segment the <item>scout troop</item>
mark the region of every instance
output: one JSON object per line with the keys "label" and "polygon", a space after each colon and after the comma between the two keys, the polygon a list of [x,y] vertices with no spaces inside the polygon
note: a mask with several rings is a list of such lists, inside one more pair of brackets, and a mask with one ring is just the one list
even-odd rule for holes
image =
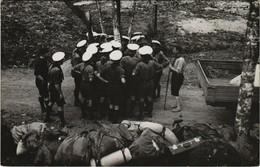
{"label": "scout troop", "polygon": [[[183,75],[177,75],[182,74],[185,63],[184,59],[176,59],[172,65],[169,60],[164,54],[161,49],[161,43],[156,40],[152,40],[150,48],[144,35],[136,31],[131,39],[124,37],[124,42],[120,43],[113,40],[109,42],[109,38],[103,38],[104,35],[95,34],[97,43],[88,44],[86,39],[77,43],[77,47],[73,51],[71,60],[72,68],[71,73],[75,83],[74,96],[75,97],[74,106],[81,106],[82,117],[90,119],[98,117],[103,118],[105,117],[113,122],[118,122],[122,113],[128,117],[133,116],[134,108],[139,102],[139,119],[143,119],[145,111],[147,112],[149,117],[152,117],[153,101],[159,101],[160,95],[160,79],[162,75],[162,70],[170,64],[170,70],[174,71],[172,82],[177,87],[172,89],[172,94],[175,97],[177,105],[175,111],[181,110],[178,94],[179,89],[183,81]],[[46,112],[45,123],[53,120],[50,118],[52,105],[57,102],[58,108],[58,114],[61,121],[61,125],[65,126],[64,111],[63,106],[65,102],[61,86],[63,79],[63,74],[60,66],[65,55],[63,52],[57,52],[52,57],[54,63],[50,67],[47,73],[48,77],[44,73],[44,82],[39,75],[39,67],[35,67],[36,83],[44,83],[49,81],[49,86],[50,98],[49,103],[45,102],[46,110],[42,106],[42,110]],[[46,102],[48,96],[43,94],[39,89],[41,97],[46,97]],[[173,82],[175,76],[180,81]],[[79,96],[80,94],[83,99],[81,102]],[[43,104],[39,97],[41,106]],[[130,44],[129,40],[133,41]],[[103,42],[102,44],[97,42]],[[39,84],[36,85],[39,88]]]}

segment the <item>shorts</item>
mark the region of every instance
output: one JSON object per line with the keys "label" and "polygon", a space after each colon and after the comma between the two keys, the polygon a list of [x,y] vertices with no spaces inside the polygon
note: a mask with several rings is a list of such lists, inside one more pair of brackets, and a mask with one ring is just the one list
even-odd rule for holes
{"label": "shorts", "polygon": [[181,72],[181,74],[174,72],[172,73],[171,84],[171,94],[175,96],[179,96],[179,91],[183,83],[184,79],[184,76]]}
{"label": "shorts", "polygon": [[138,80],[134,77],[129,77],[127,78],[126,79],[126,93],[127,97],[136,96],[137,96],[138,92]]}
{"label": "shorts", "polygon": [[102,81],[99,82],[99,80],[96,84],[95,91],[96,89],[96,97],[100,98],[101,97],[107,97],[107,84],[106,83],[102,83]]}
{"label": "shorts", "polygon": [[54,103],[56,102],[59,107],[64,106],[62,105],[66,104],[65,100],[64,98],[60,98],[60,95],[58,91],[55,86],[56,85],[49,85],[50,98],[50,102]]}
{"label": "shorts", "polygon": [[86,82],[82,81],[81,84],[80,88],[80,92],[83,98],[86,99],[93,99],[94,95],[94,88],[92,83],[88,82]]}
{"label": "shorts", "polygon": [[157,72],[154,76],[154,83],[155,87],[156,87],[160,86],[160,82],[162,74],[162,72],[158,73]]}
{"label": "shorts", "polygon": [[107,92],[108,98],[110,102],[110,104],[117,105],[121,105],[124,100],[124,98],[123,91],[124,93],[123,86],[121,85],[108,85]]}
{"label": "shorts", "polygon": [[45,98],[48,98],[49,97],[48,86],[47,82],[43,84],[41,83],[43,82],[38,79],[36,79],[35,84],[36,82],[36,87],[37,87],[39,91],[39,95]]}
{"label": "shorts", "polygon": [[154,88],[154,84],[153,81],[147,81],[149,82],[145,81],[147,82],[141,82],[139,85],[139,94],[138,92],[139,98],[153,97]]}
{"label": "shorts", "polygon": [[79,90],[80,88],[81,83],[82,81],[82,77],[81,76],[77,77],[79,76],[75,77],[74,76],[75,90]]}

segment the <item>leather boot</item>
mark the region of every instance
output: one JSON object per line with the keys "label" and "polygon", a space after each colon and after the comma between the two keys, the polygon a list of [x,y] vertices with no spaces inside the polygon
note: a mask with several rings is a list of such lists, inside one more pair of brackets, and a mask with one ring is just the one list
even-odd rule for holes
{"label": "leather boot", "polygon": [[41,111],[42,113],[46,112],[46,109],[43,97],[39,97],[38,99],[41,107]]}
{"label": "leather boot", "polygon": [[81,114],[82,118],[86,118],[86,105],[83,101],[83,103],[81,103],[81,110],[82,116]]}
{"label": "leather boot", "polygon": [[74,90],[74,98],[75,96],[74,106],[79,107],[81,104],[81,102],[79,98],[79,92],[76,90]]}
{"label": "leather boot", "polygon": [[148,112],[148,117],[150,117],[151,119],[152,115],[153,105],[153,101],[147,101],[146,111]]}
{"label": "leather boot", "polygon": [[139,107],[140,105],[139,115],[139,119],[142,120],[143,120],[143,114],[145,107],[144,106],[144,102],[140,102]]}
{"label": "leather boot", "polygon": [[51,112],[51,110],[52,112],[51,107],[48,106],[46,110],[46,116],[44,120],[45,124],[47,122],[53,122],[54,120],[50,118]]}
{"label": "leather boot", "polygon": [[59,117],[61,122],[61,126],[64,127],[66,124],[64,117],[64,111],[59,111],[58,114],[59,112]]}

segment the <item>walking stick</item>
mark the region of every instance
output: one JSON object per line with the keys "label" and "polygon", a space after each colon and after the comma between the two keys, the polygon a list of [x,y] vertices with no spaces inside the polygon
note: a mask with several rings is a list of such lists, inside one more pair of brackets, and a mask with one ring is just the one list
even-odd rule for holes
{"label": "walking stick", "polygon": [[164,105],[164,110],[166,110],[166,102],[167,98],[168,88],[169,83],[170,73],[171,71],[169,69],[168,75],[166,87],[166,91]]}

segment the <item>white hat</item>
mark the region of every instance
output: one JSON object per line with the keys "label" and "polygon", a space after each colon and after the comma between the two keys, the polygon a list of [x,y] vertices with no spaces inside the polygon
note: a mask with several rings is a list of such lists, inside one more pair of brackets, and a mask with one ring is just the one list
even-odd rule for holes
{"label": "white hat", "polygon": [[58,61],[62,60],[65,56],[65,53],[63,52],[57,52],[53,54],[52,57],[53,61],[57,62]]}
{"label": "white hat", "polygon": [[142,32],[134,32],[133,35],[142,35]]}
{"label": "white hat", "polygon": [[121,59],[122,57],[122,52],[120,50],[116,50],[112,52],[111,52],[109,56],[112,61],[116,61]]}
{"label": "white hat", "polygon": [[112,46],[115,48],[121,48],[121,43],[117,41],[113,40],[114,41],[111,41]]}
{"label": "white hat", "polygon": [[[100,35],[99,34],[93,31],[93,33],[92,31],[93,37]],[[87,32],[86,35],[87,36],[90,34]]]}
{"label": "white hat", "polygon": [[139,49],[139,45],[137,44],[128,44],[127,47],[130,51],[131,50],[135,51]]}
{"label": "white hat", "polygon": [[141,54],[139,55],[148,55],[152,54],[153,50],[150,46],[144,46],[142,47],[137,51]]}
{"label": "white hat", "polygon": [[17,155],[21,155],[27,152],[28,151],[26,147],[25,146],[23,141],[19,141],[17,145],[16,152]]}
{"label": "white hat", "polygon": [[162,44],[160,42],[156,40],[152,40],[152,43],[160,45]]}
{"label": "white hat", "polygon": [[92,43],[88,45],[88,47],[93,46],[97,47],[99,44],[100,43]]}
{"label": "white hat", "polygon": [[86,61],[90,60],[93,54],[92,53],[87,51],[87,52],[84,53],[82,57],[82,61]]}
{"label": "white hat", "polygon": [[133,37],[132,36],[131,40],[136,40],[137,41],[141,38],[145,38],[145,36],[143,35],[138,35]]}
{"label": "white hat", "polygon": [[104,48],[104,49],[99,52],[101,53],[107,53],[113,51],[113,48],[111,47],[108,47]]}
{"label": "white hat", "polygon": [[113,38],[115,36],[113,35],[107,35],[107,38]]}
{"label": "white hat", "polygon": [[108,42],[104,43],[100,45],[100,48],[104,49],[105,48],[111,48],[112,46],[112,44]]}
{"label": "white hat", "polygon": [[98,36],[107,36],[107,34],[105,33],[99,33]]}
{"label": "white hat", "polygon": [[93,46],[88,46],[88,49],[87,47],[86,52],[88,52],[92,54],[96,54],[98,52],[98,48],[96,46],[92,45]]}
{"label": "white hat", "polygon": [[87,42],[87,40],[81,40],[81,41],[77,43],[77,47],[81,47],[85,45]]}
{"label": "white hat", "polygon": [[126,36],[123,36],[121,37],[127,40],[130,40],[130,38]]}

